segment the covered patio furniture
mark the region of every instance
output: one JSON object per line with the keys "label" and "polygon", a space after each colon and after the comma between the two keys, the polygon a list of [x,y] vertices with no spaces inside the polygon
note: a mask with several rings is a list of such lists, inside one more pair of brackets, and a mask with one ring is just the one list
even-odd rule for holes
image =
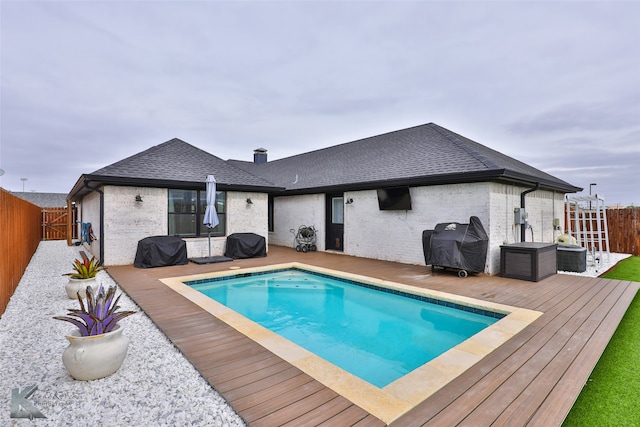
{"label": "covered patio furniture", "polygon": [[235,233],[228,236],[226,244],[225,256],[233,259],[266,257],[266,242],[264,237],[253,233]]}
{"label": "covered patio furniture", "polygon": [[147,268],[177,265],[183,265],[188,264],[186,244],[180,237],[174,236],[151,236],[143,239],[139,241],[133,267],[140,268]]}

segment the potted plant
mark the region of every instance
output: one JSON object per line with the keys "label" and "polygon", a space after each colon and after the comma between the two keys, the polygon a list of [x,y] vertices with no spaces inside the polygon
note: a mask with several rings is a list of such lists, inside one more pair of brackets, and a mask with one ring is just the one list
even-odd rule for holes
{"label": "potted plant", "polygon": [[122,364],[126,355],[130,339],[122,335],[123,329],[118,322],[136,311],[116,311],[120,308],[117,304],[121,295],[115,298],[116,286],[110,286],[106,292],[101,285],[96,293],[92,287],[86,287],[86,305],[78,291],[77,297],[80,305],[80,309],[69,309],[67,316],[55,316],[54,319],[66,321],[74,325],[78,328],[67,336],[70,345],[64,350],[62,358],[64,365],[72,377],[78,380],[91,380],[106,377],[117,371]]}
{"label": "potted plant", "polygon": [[84,299],[87,286],[95,287],[96,275],[104,269],[99,265],[99,261],[94,257],[89,259],[85,252],[81,250],[80,254],[82,258],[74,260],[73,267],[74,272],[65,274],[69,276],[69,281],[65,287],[68,297],[74,300],[79,292]]}

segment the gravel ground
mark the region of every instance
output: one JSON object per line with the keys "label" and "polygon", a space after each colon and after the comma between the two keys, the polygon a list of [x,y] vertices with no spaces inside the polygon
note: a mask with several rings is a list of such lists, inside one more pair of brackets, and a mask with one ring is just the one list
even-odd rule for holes
{"label": "gravel ground", "polygon": [[[245,426],[244,422],[226,402],[203,378],[144,313],[140,312],[121,321],[127,335],[131,340],[126,358],[119,371],[107,378],[91,381],[76,381],[69,376],[62,362],[61,356],[68,343],[65,337],[73,328],[72,324],[52,319],[52,315],[64,315],[68,308],[78,308],[78,303],[67,297],[64,287],[68,280],[63,274],[70,272],[73,260],[79,257],[79,247],[68,247],[65,241],[48,241],[40,244],[0,320],[0,425],[32,426]],[[28,400],[47,418],[33,420],[10,418],[11,392],[15,387],[21,390],[30,385],[37,385],[37,390]],[[123,310],[141,310],[124,294],[119,304]],[[98,283],[106,286],[115,284],[106,272],[99,272]]]}
{"label": "gravel ground", "polygon": [[[140,312],[121,321],[131,341],[126,359],[118,372],[107,378],[91,381],[76,381],[69,376],[63,365],[61,356],[68,343],[64,337],[74,328],[70,324],[52,319],[52,315],[64,315],[68,308],[77,308],[77,303],[67,297],[64,287],[68,279],[63,274],[70,272],[73,259],[78,258],[79,247],[68,247],[65,241],[41,242],[0,320],[0,425],[75,426],[246,426],[242,420],[225,401],[199,374],[144,313]],[[28,400],[48,418],[34,420],[10,418],[11,390],[17,388],[21,390],[30,385],[36,385],[38,389]],[[588,271],[579,275],[595,277],[630,255],[612,254],[598,266],[588,266]],[[121,309],[141,311],[127,296],[123,295],[120,300]],[[97,283],[107,286],[115,284],[108,274],[100,271]],[[559,272],[565,274],[577,274],[569,272]]]}
{"label": "gravel ground", "polygon": [[626,254],[610,253],[609,255],[603,254],[603,261],[594,263],[590,261],[590,256],[587,257],[587,269],[585,272],[581,273],[558,271],[558,273],[563,274],[584,276],[589,277],[597,277],[606,272],[620,261],[631,256],[630,254]]}

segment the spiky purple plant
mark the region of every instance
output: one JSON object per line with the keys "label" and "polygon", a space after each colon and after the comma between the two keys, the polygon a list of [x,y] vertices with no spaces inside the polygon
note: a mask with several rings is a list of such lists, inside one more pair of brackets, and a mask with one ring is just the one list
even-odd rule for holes
{"label": "spiky purple plant", "polygon": [[81,336],[89,336],[98,335],[112,331],[118,322],[126,317],[135,313],[135,311],[125,311],[115,312],[120,308],[117,304],[121,295],[115,298],[116,286],[110,286],[105,294],[102,284],[95,295],[92,287],[88,286],[86,290],[86,307],[78,291],[77,296],[81,309],[68,309],[67,316],[53,316],[54,319],[66,321],[72,323],[79,329]]}

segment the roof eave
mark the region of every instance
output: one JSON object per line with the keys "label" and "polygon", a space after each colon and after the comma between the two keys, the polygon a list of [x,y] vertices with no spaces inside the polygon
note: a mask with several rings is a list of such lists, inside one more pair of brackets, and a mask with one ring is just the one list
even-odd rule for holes
{"label": "roof eave", "polygon": [[[76,200],[89,192],[84,185],[85,182],[100,186],[108,185],[138,187],[164,188],[187,189],[205,189],[206,185],[204,181],[185,181],[165,180],[109,176],[85,174],[81,176],[67,196],[67,200]],[[217,189],[221,191],[248,191],[269,193],[282,191],[284,188],[276,186],[261,186],[237,184],[231,184],[217,183]]]}
{"label": "roof eave", "polygon": [[504,179],[510,181],[530,185],[539,183],[541,189],[564,192],[565,193],[574,193],[583,191],[583,188],[574,186],[568,183],[551,180],[520,173],[514,171],[506,170],[504,174]]}
{"label": "roof eave", "polygon": [[503,169],[492,169],[494,170],[478,171],[462,174],[449,174],[431,175],[415,177],[344,184],[328,186],[322,186],[283,190],[279,195],[297,195],[304,194],[368,190],[387,187],[400,186],[408,186],[412,187],[448,184],[458,184],[490,181],[509,182],[527,186],[531,186],[539,183],[541,189],[571,193],[583,191],[581,188],[535,177]]}

